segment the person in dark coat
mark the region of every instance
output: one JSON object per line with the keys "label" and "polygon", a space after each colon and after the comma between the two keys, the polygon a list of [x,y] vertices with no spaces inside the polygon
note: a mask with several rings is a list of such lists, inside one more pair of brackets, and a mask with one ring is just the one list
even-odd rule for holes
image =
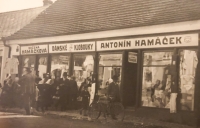
{"label": "person in dark coat", "polygon": [[[24,67],[23,70],[23,74],[19,81],[19,83],[22,87],[23,98],[24,104],[24,105],[26,112],[28,115],[31,114],[30,111],[29,107],[31,107],[29,106],[33,107],[34,106],[33,102],[34,104],[35,94],[35,78],[32,74],[30,68],[26,67]],[[29,103],[31,103],[30,106],[29,105]]]}
{"label": "person in dark coat", "polygon": [[39,95],[40,97],[39,91],[39,87],[40,87],[39,83],[42,79],[43,78],[39,77],[39,71],[37,71],[36,74],[35,78],[36,92],[36,98],[35,107],[38,112],[40,110],[37,108],[41,107],[42,107],[42,106],[39,100]]}
{"label": "person in dark coat", "polygon": [[82,82],[78,92],[79,97],[81,93],[81,91],[85,90],[84,89],[84,86],[91,87],[91,80],[88,76],[84,81],[85,82]]}
{"label": "person in dark coat", "polygon": [[12,105],[13,101],[13,96],[12,87],[12,83],[13,83],[11,78],[9,75],[4,81],[4,86],[2,87],[1,100],[1,105],[4,107],[11,107],[13,104]]}
{"label": "person in dark coat", "polygon": [[62,103],[61,105],[60,99],[60,95],[61,97],[60,92],[60,86],[57,86],[55,90],[55,92],[53,96],[53,105],[57,111],[58,107],[61,107]]}
{"label": "person in dark coat", "polygon": [[82,116],[82,111],[83,111],[84,114],[83,115],[86,116],[87,116],[87,112],[89,105],[89,101],[90,95],[88,90],[88,86],[86,85],[84,85],[83,90],[82,89],[80,96],[81,94],[82,100],[82,109],[81,108],[80,113]]}
{"label": "person in dark coat", "polygon": [[45,90],[44,91],[45,95],[44,93],[45,104],[45,108],[47,111],[49,106],[50,107],[52,103],[52,99],[53,95],[52,96],[53,85],[51,84],[53,84],[49,73],[46,73],[45,79],[45,83],[43,83],[44,85]]}
{"label": "person in dark coat", "polygon": [[52,93],[53,87],[52,83],[53,84],[49,73],[46,73],[42,76],[44,77],[42,81],[41,79],[39,86],[38,84],[39,93],[38,102],[42,108],[42,111],[44,106],[46,111],[47,110],[49,109],[47,108],[51,106],[53,102],[52,99],[53,95]]}
{"label": "person in dark coat", "polygon": [[46,94],[45,89],[45,85],[43,84],[38,84],[37,87],[39,91],[38,98],[36,104],[36,110],[39,111],[39,107],[42,111],[43,113],[45,110],[46,105],[45,96],[45,92]]}
{"label": "person in dark coat", "polygon": [[70,104],[72,109],[76,109],[77,108],[76,104],[77,106],[77,102],[78,90],[78,86],[76,80],[75,82],[75,77],[73,76],[71,76],[70,83]]}
{"label": "person in dark coat", "polygon": [[20,107],[21,108],[22,107],[22,103],[21,99],[22,99],[21,93],[22,93],[21,85],[19,85],[19,79],[17,76],[14,81],[12,86],[13,90],[13,98],[14,106],[16,107]]}
{"label": "person in dark coat", "polygon": [[59,86],[60,90],[59,93],[60,91],[60,99],[61,107],[61,111],[66,110],[69,104],[70,92],[70,82],[68,78],[67,79],[68,75],[67,72],[64,72],[63,74],[63,78],[60,79],[60,88]]}
{"label": "person in dark coat", "polygon": [[195,110],[195,114],[194,114],[196,119],[195,126],[196,124],[196,128],[199,128],[200,126],[200,103],[198,101],[197,106]]}
{"label": "person in dark coat", "polygon": [[[112,102],[110,103],[118,102],[122,101],[120,99],[120,94],[118,82],[118,76],[115,75],[112,77],[113,81],[113,82],[109,84],[107,92],[108,100]],[[112,111],[111,109],[111,116],[113,119],[117,119],[115,115]]]}
{"label": "person in dark coat", "polygon": [[113,81],[114,82],[111,82],[108,86],[107,94],[108,98],[110,97],[111,98],[113,99],[109,99],[113,101],[111,102],[120,102],[120,97],[119,86],[117,82],[118,82],[118,78],[116,75],[112,77]]}

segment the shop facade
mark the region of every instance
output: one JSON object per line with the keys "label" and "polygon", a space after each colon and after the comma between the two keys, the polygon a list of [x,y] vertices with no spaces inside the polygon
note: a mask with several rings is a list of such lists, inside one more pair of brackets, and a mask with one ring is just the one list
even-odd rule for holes
{"label": "shop facade", "polygon": [[43,74],[47,72],[51,74],[52,79],[61,78],[64,72],[68,72],[69,76],[74,75],[78,84],[79,87],[86,77],[91,77],[94,71],[95,55],[95,42],[84,42],[82,43],[57,43],[37,45],[29,45],[21,46],[21,53],[20,57],[21,63],[21,71],[23,67],[30,67],[34,74],[36,74],[43,78]]}
{"label": "shop facade", "polygon": [[71,75],[75,76],[79,87],[86,77],[90,77],[96,84],[96,93],[99,95],[106,95],[106,92],[108,85],[109,78],[112,78],[112,76],[117,75],[119,79],[118,83],[119,83],[121,98],[125,107],[132,106],[148,108],[153,108],[170,109],[170,93],[177,93],[177,98],[176,102],[178,110],[194,111],[195,105],[195,92],[195,83],[194,85],[196,66],[198,62],[197,52],[198,50],[199,36],[198,32],[183,32],[181,33],[172,33],[153,35],[132,36],[124,37],[118,37],[99,39],[92,39],[88,41],[68,42],[62,42],[44,43],[29,45],[20,45],[20,70],[24,67],[28,66],[41,77],[43,77],[43,73],[49,72],[53,79],[62,77],[62,72],[67,72]]}

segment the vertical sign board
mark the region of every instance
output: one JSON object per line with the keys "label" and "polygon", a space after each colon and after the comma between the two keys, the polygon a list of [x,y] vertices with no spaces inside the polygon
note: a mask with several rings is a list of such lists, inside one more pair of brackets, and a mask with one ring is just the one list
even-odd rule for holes
{"label": "vertical sign board", "polygon": [[131,63],[137,63],[137,53],[133,52],[128,52],[128,62]]}
{"label": "vertical sign board", "polygon": [[95,42],[85,42],[81,43],[72,43],[56,44],[49,44],[49,53],[56,53],[71,52],[88,52],[95,51]]}
{"label": "vertical sign board", "polygon": [[159,36],[151,37],[137,38],[129,39],[113,40],[101,41],[97,41],[97,51],[115,50],[133,49],[137,49],[154,48],[158,48],[171,47],[175,47],[192,46],[198,46],[198,34],[196,33],[194,34],[189,34],[177,35]]}
{"label": "vertical sign board", "polygon": [[21,52],[20,50],[21,55],[36,54],[44,54],[48,53],[48,45],[33,45],[31,46],[21,46],[21,50],[20,48]]}

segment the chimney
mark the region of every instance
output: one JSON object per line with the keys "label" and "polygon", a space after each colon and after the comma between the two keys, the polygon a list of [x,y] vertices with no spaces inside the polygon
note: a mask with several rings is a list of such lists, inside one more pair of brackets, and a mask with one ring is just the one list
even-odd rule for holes
{"label": "chimney", "polygon": [[50,5],[54,3],[50,0],[43,0],[43,6]]}

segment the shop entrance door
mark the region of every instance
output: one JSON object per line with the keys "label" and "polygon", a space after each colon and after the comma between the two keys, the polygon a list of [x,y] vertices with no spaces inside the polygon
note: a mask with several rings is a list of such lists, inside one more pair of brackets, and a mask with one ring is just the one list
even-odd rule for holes
{"label": "shop entrance door", "polygon": [[137,63],[137,51],[132,51],[134,52],[125,52],[124,59],[124,71],[123,88],[123,102],[125,106],[129,106],[130,107],[135,105],[136,103],[136,93],[137,77],[137,71],[138,73],[137,68],[138,64]]}

